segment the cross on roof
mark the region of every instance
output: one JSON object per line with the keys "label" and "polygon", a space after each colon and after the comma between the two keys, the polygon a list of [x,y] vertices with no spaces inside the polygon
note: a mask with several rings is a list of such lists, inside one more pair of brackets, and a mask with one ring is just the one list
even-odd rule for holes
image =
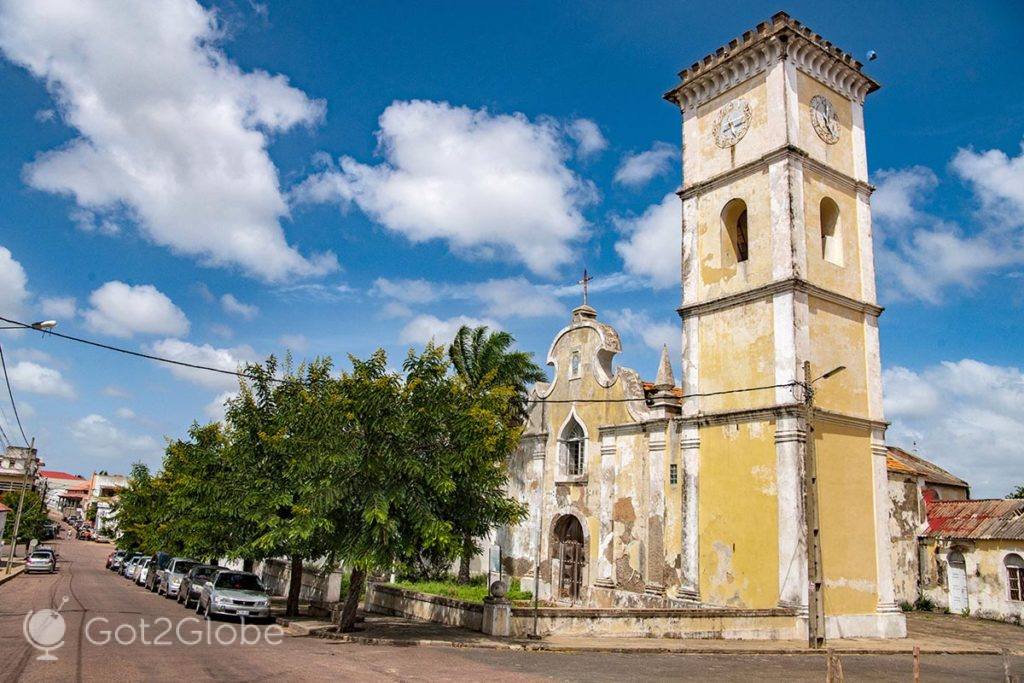
{"label": "cross on roof", "polygon": [[583,278],[576,283],[581,284],[583,288],[583,305],[588,305],[588,288],[589,282],[595,279],[587,273],[586,267],[583,272]]}

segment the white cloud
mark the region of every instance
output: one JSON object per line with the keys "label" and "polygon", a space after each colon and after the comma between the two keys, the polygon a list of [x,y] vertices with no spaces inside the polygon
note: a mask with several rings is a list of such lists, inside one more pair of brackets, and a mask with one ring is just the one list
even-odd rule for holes
{"label": "white cloud", "polygon": [[654,289],[680,285],[681,260],[681,204],[675,193],[668,193],[660,203],[649,207],[638,217],[614,218],[613,222],[623,237],[615,244],[615,249],[623,260],[625,269],[629,273],[646,279]]}
{"label": "white cloud", "polygon": [[672,360],[681,357],[681,325],[677,322],[666,320],[655,320],[646,311],[634,311],[628,307],[618,312],[612,312],[609,317],[612,326],[625,336],[639,339],[649,348],[660,351],[664,345],[668,345]]}
{"label": "white cloud", "polygon": [[60,371],[31,361],[22,361],[8,367],[8,376],[14,389],[20,392],[24,392],[68,398],[74,398],[75,393],[71,385],[65,380]]}
{"label": "white cloud", "polygon": [[243,71],[217,46],[226,34],[216,21],[216,13],[191,0],[110,3],[97,0],[55,0],[51,2],[5,2],[0,10],[0,46],[7,58],[46,83],[63,121],[80,135],[59,148],[42,154],[26,168],[26,181],[36,189],[73,196],[78,205],[91,215],[75,221],[111,233],[116,218],[131,218],[151,240],[181,254],[195,256],[205,265],[232,266],[267,280],[322,274],[338,267],[332,253],[305,257],[287,242],[279,220],[289,215],[274,164],[266,150],[272,134],[320,121],[325,106],[289,84],[285,77],[260,70]]}
{"label": "white cloud", "polygon": [[547,120],[532,122],[522,114],[500,115],[441,102],[410,101],[393,103],[381,114],[377,136],[385,161],[373,167],[343,156],[337,169],[331,165],[304,181],[294,194],[300,201],[354,203],[378,223],[416,243],[438,239],[446,241],[455,252],[470,257],[497,258],[520,261],[534,272],[550,275],[552,270],[570,260],[573,243],[583,238],[587,223],[580,210],[596,199],[596,190],[565,165],[569,152],[557,124]]}
{"label": "white cloud", "polygon": [[129,455],[136,457],[154,457],[159,455],[162,446],[153,437],[144,435],[131,435],[117,428],[106,418],[97,414],[90,414],[73,423],[69,429],[79,455],[89,458],[106,459],[120,458]]}
{"label": "white cloud", "polygon": [[122,388],[114,385],[108,385],[102,389],[102,395],[118,398],[130,398],[131,394]]}
{"label": "white cloud", "polygon": [[241,302],[233,295],[229,293],[223,295],[220,300],[223,310],[230,314],[238,316],[246,320],[252,320],[259,314],[259,307]]}
{"label": "white cloud", "polygon": [[393,280],[386,278],[378,278],[370,289],[371,293],[400,301],[407,304],[422,304],[436,301],[444,296],[448,286],[441,283],[434,283],[424,279],[401,279]]}
{"label": "white cloud", "polygon": [[395,279],[379,278],[374,283],[370,293],[392,300],[385,306],[384,313],[386,317],[406,317],[412,314],[412,307],[444,300],[471,301],[479,304],[486,315],[500,318],[511,317],[541,317],[563,314],[565,309],[550,286],[532,283],[522,276],[494,279],[473,283],[452,283],[434,282],[423,279]]}
{"label": "white cloud", "polygon": [[[197,345],[177,339],[164,339],[149,345],[148,350],[152,354],[178,361],[216,368],[235,373],[247,362],[256,361],[256,353],[250,346],[243,346],[228,348],[217,348],[207,344]],[[175,376],[205,387],[223,390],[238,389],[238,378],[233,375],[172,365],[166,365]]]}
{"label": "white cloud", "polygon": [[135,412],[131,409],[126,407],[121,407],[116,410],[115,413],[119,418],[124,419],[134,419],[136,416]]}
{"label": "white cloud", "polygon": [[614,175],[614,182],[633,187],[639,187],[656,177],[668,172],[672,167],[673,161],[679,157],[678,147],[664,142],[658,141],[653,144],[651,148],[642,152],[629,154],[623,157]]}
{"label": "white cloud", "polygon": [[18,261],[14,259],[12,253],[4,247],[0,246],[0,315],[7,317],[17,318],[22,314],[23,306],[28,296],[27,285],[27,276],[24,269]]}
{"label": "white cloud", "polygon": [[608,147],[608,142],[595,122],[584,118],[572,120],[566,127],[568,135],[576,142],[579,155],[583,157],[590,157],[602,151]]}
{"label": "white cloud", "polygon": [[460,327],[464,325],[475,327],[483,325],[492,330],[498,330],[503,329],[499,323],[493,320],[485,318],[475,318],[462,315],[445,319],[441,319],[432,315],[419,315],[408,322],[399,333],[399,343],[424,344],[432,339],[436,344],[447,345],[451,343]]}
{"label": "white cloud", "polygon": [[75,297],[48,297],[40,299],[40,309],[43,315],[64,320],[75,317],[77,310],[77,301]]}
{"label": "white cloud", "polygon": [[219,394],[204,407],[204,414],[210,421],[223,421],[225,416],[226,409],[225,402],[236,397],[239,393],[236,391],[226,391]]}
{"label": "white cloud", "polygon": [[89,301],[92,307],[84,312],[83,316],[88,326],[95,331],[119,337],[131,337],[135,334],[182,335],[189,330],[189,321],[183,312],[167,296],[151,285],[129,285],[116,280],[104,284],[90,295]]}
{"label": "white cloud", "polygon": [[1001,497],[1018,484],[1024,483],[1024,472],[1021,468],[1021,445],[1024,441],[1024,375],[1018,367],[996,366],[970,359],[964,359],[957,362],[948,361],[916,371],[901,367],[888,368],[884,373],[886,417],[893,421],[886,438],[889,443],[911,449],[915,444],[921,456],[938,464],[971,484],[973,497]]}
{"label": "white cloud", "polygon": [[873,216],[876,222],[876,257],[883,297],[916,299],[935,304],[941,303],[950,289],[975,290],[989,274],[1010,266],[1024,264],[1024,171],[1024,154],[1011,158],[998,149],[982,152],[960,149],[951,163],[952,170],[968,183],[981,210],[976,215],[976,222],[969,231],[922,208],[938,185],[938,179],[930,169],[921,166],[879,172],[876,177],[879,186],[872,199]]}

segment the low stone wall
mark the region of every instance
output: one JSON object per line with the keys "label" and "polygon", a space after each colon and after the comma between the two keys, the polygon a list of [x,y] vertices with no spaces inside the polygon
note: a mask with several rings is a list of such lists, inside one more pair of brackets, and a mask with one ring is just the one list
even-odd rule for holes
{"label": "low stone wall", "polygon": [[[660,638],[769,640],[806,638],[806,623],[793,610],[781,609],[650,609],[644,608],[628,609],[618,608],[602,609],[542,607],[537,610],[537,630],[539,635],[647,637]],[[513,607],[512,612],[511,637],[524,638],[534,632],[534,609],[527,607]]]}
{"label": "low stone wall", "polygon": [[393,616],[400,616],[450,625],[478,631],[482,630],[483,605],[441,596],[431,595],[387,585],[371,584],[364,605],[366,611]]}

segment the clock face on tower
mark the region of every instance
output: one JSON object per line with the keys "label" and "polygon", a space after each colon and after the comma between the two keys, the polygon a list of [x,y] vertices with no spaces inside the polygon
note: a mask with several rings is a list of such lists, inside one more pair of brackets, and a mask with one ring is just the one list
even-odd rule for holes
{"label": "clock face on tower", "polygon": [[828,144],[833,144],[838,141],[840,129],[836,111],[832,103],[825,97],[821,95],[816,95],[811,100],[810,104],[812,124],[819,137]]}
{"label": "clock face on tower", "polygon": [[714,127],[714,140],[719,147],[726,148],[733,146],[743,138],[749,127],[751,115],[748,103],[742,99],[737,99],[726,105],[719,114]]}

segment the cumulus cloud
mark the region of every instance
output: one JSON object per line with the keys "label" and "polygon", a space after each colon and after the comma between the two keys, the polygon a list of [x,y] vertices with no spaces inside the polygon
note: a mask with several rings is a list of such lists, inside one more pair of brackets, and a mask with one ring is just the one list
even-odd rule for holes
{"label": "cumulus cloud", "polygon": [[654,143],[650,149],[641,152],[628,154],[621,160],[614,176],[614,182],[633,187],[640,187],[652,179],[669,171],[672,167],[673,161],[677,159],[679,155],[678,147],[664,142],[659,141]]}
{"label": "cumulus cloud", "polygon": [[1001,497],[1022,482],[1021,445],[1024,441],[1024,375],[1018,367],[990,365],[973,359],[964,359],[956,362],[948,361],[919,370],[897,367],[888,368],[883,374],[886,417],[893,422],[886,436],[889,443],[911,449],[915,446],[921,455],[971,483],[973,497]]}
{"label": "cumulus cloud", "polygon": [[492,330],[502,330],[501,324],[491,319],[483,318],[475,318],[462,315],[445,319],[441,319],[435,316],[423,314],[415,317],[404,326],[399,335],[399,342],[405,344],[424,344],[430,341],[444,345],[451,343],[460,327],[464,325],[475,327],[483,325]]}
{"label": "cumulus cloud", "polygon": [[595,122],[581,117],[569,123],[566,128],[568,135],[576,142],[578,154],[584,157],[591,157],[607,148],[608,142]]}
{"label": "cumulus cloud", "polygon": [[204,407],[204,414],[209,420],[219,422],[224,420],[226,409],[225,403],[229,400],[234,398],[238,395],[238,391],[226,391],[219,394]]}
{"label": "cumulus cloud", "polygon": [[[197,345],[178,339],[169,338],[158,341],[150,345],[147,350],[152,354],[178,361],[215,368],[233,373],[238,371],[245,363],[255,361],[257,357],[255,351],[247,345],[230,348],[217,348],[207,344]],[[175,376],[205,387],[222,390],[238,389],[238,378],[233,375],[171,365],[166,365]]]}
{"label": "cumulus cloud", "polygon": [[242,318],[246,320],[252,320],[259,314],[259,307],[241,302],[233,295],[229,293],[223,295],[220,300],[223,310],[228,313]]}
{"label": "cumulus cloud", "polygon": [[639,217],[613,217],[613,222],[623,237],[615,244],[616,251],[623,260],[626,272],[645,279],[655,288],[679,286],[681,262],[681,207],[678,197],[673,193],[668,193],[660,203],[649,207]]}
{"label": "cumulus cloud", "polygon": [[30,361],[21,361],[7,368],[9,378],[13,387],[18,391],[67,398],[75,398],[75,393],[70,383],[64,378],[59,370]]}
{"label": "cumulus cloud", "polygon": [[971,189],[978,209],[969,228],[939,217],[921,208],[939,185],[938,178],[932,170],[920,166],[879,172],[876,176],[878,188],[871,200],[876,225],[876,258],[883,295],[892,298],[918,299],[930,303],[940,303],[951,288],[975,289],[991,274],[1007,267],[1024,264],[1024,154],[1011,158],[999,149],[978,152],[961,148],[953,158],[951,168]]}
{"label": "cumulus cloud", "polygon": [[0,47],[7,58],[43,81],[55,100],[61,119],[79,135],[60,148],[43,153],[25,169],[26,182],[37,189],[72,196],[84,212],[76,222],[110,233],[117,219],[132,219],[149,239],[177,253],[196,257],[206,265],[233,266],[266,280],[322,274],[338,267],[332,253],[305,257],[287,241],[279,221],[289,213],[279,185],[278,172],[267,151],[271,135],[320,121],[325,106],[289,84],[287,78],[260,70],[242,71],[217,45],[226,34],[216,22],[216,13],[191,0],[161,0],[112,3],[95,0],[55,0],[51,2],[7,2],[0,5]]}
{"label": "cumulus cloud", "polygon": [[24,304],[28,296],[27,285],[27,276],[24,269],[7,248],[0,246],[0,314],[9,317],[19,317],[22,313]]}
{"label": "cumulus cloud", "polygon": [[75,297],[45,297],[40,300],[40,311],[46,316],[64,320],[75,317],[77,310],[77,301]]}
{"label": "cumulus cloud", "polygon": [[117,281],[106,282],[91,294],[89,300],[91,307],[82,314],[87,325],[95,331],[114,336],[128,338],[135,334],[180,335],[187,333],[190,324],[184,313],[167,296],[151,285],[130,285]]}
{"label": "cumulus cloud", "polygon": [[330,165],[305,180],[294,192],[298,201],[339,203],[346,207],[353,204],[383,226],[415,243],[445,240],[455,252],[467,257],[502,258],[519,261],[536,273],[548,274],[571,259],[573,244],[584,236],[587,224],[581,209],[596,199],[596,189],[566,166],[569,151],[561,128],[549,119],[532,122],[522,114],[500,115],[441,102],[409,101],[392,103],[380,116],[377,136],[384,162],[377,165],[363,164],[350,157],[342,157],[337,167]]}
{"label": "cumulus cloud", "polygon": [[88,458],[111,459],[130,455],[134,457],[157,457],[162,449],[160,443],[151,436],[129,434],[117,428],[106,418],[97,414],[90,414],[78,420],[71,425],[70,432],[78,453]]}
{"label": "cumulus cloud", "polygon": [[677,322],[666,320],[657,320],[645,311],[634,311],[628,307],[620,311],[611,313],[609,319],[611,323],[622,335],[640,340],[649,348],[660,351],[666,344],[673,359],[681,357],[681,325]]}

